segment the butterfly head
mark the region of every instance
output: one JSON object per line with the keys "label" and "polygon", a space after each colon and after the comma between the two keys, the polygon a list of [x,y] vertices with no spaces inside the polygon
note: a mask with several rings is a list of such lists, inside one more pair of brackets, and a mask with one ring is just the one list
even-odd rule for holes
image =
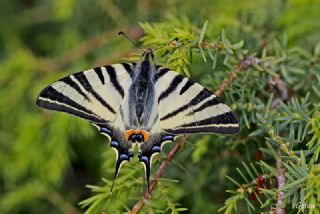
{"label": "butterfly head", "polygon": [[154,61],[154,54],[152,49],[150,48],[146,48],[148,49],[144,50],[143,55],[142,54],[143,60],[141,61],[147,61],[151,62],[149,61]]}

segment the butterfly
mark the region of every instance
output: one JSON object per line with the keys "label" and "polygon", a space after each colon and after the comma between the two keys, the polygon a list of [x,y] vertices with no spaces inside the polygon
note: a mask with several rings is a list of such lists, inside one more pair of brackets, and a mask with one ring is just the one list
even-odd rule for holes
{"label": "butterfly", "polygon": [[37,105],[43,108],[72,114],[87,120],[99,129],[100,133],[108,137],[111,147],[116,153],[116,164],[113,182],[117,177],[123,163],[129,162],[133,155],[133,146],[137,145],[139,149],[138,157],[144,168],[148,192],[152,159],[156,154],[160,153],[164,144],[173,141],[180,135],[198,133],[210,133],[233,134],[239,132],[239,123],[228,106],[221,102],[217,96],[196,82],[168,68],[155,64],[153,51],[147,48],[142,55],[140,63],[122,63],[103,66],[79,72],[63,78],[43,89],[37,99]]}

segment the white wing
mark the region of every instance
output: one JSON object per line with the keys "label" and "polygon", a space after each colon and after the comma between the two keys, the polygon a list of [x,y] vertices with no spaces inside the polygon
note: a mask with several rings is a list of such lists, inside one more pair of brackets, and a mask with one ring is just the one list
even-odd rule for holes
{"label": "white wing", "polygon": [[68,76],[60,80],[45,88],[40,94],[37,100],[37,105],[41,107],[53,110],[65,112],[87,119],[96,124],[105,124],[115,119],[121,105],[123,99],[131,84],[133,76],[133,68],[136,63],[123,63],[121,64],[107,65],[107,66],[95,68]]}
{"label": "white wing", "polygon": [[[123,63],[94,68],[68,76],[60,80],[45,88],[40,94],[37,100],[37,105],[41,107],[53,110],[60,111],[72,114],[88,120],[99,129],[100,132],[108,137],[110,141],[110,145],[116,152],[116,163],[114,179],[118,176],[119,169],[124,162],[128,161],[132,158],[133,154],[131,150],[132,144],[125,141],[122,128],[123,126],[123,121],[119,119],[121,115],[120,110],[121,105],[127,94],[134,77],[134,69],[135,63]],[[116,118],[118,122],[118,127],[114,127]]]}
{"label": "white wing", "polygon": [[155,86],[158,98],[159,117],[161,128],[165,131],[172,134],[178,134],[201,133],[207,132],[212,133],[221,133],[228,134],[237,133],[239,130],[239,126],[238,122],[228,106],[222,103],[218,97],[208,90],[195,82],[164,67],[159,67],[155,76]]}

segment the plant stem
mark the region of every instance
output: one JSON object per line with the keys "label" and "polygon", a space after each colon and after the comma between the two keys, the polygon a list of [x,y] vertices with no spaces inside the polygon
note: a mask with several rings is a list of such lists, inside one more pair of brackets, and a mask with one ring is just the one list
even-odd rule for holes
{"label": "plant stem", "polygon": [[[167,157],[167,158],[161,165],[155,175],[155,176],[150,185],[150,190],[149,188],[150,195],[153,190],[154,190],[158,183],[159,178],[162,176],[165,170],[168,166],[170,162],[171,162],[175,155],[180,149],[183,143],[186,142],[188,136],[186,135],[184,135],[177,140],[175,145],[168,154]],[[129,213],[130,214],[134,214],[138,213],[147,201],[148,201],[149,197],[149,193],[146,191],[141,199],[137,202],[133,208]]]}
{"label": "plant stem", "polygon": [[[281,155],[281,151],[280,146],[277,151],[278,151],[278,156],[276,160],[276,166],[278,174],[277,180],[278,182],[278,190],[284,187],[286,183],[285,172],[284,168],[281,167],[282,160],[280,156]],[[278,192],[276,208],[275,213],[278,214],[285,214],[286,212],[285,208],[283,208],[284,198],[284,192],[280,191],[281,192]]]}
{"label": "plant stem", "polygon": [[239,66],[238,67],[228,74],[228,79],[223,82],[218,88],[215,93],[218,97],[219,96],[224,92],[226,88],[230,87],[230,86],[235,79],[238,73],[245,69],[250,65],[258,62],[257,58],[251,57],[253,58],[245,56],[243,60],[241,61]]}
{"label": "plant stem", "polygon": [[[106,31],[101,33],[82,42],[78,45],[71,49],[63,53],[62,55],[52,59],[48,59],[44,58],[39,60],[40,65],[39,63],[40,70],[46,72],[46,71],[57,70],[61,69],[64,66],[70,63],[75,61],[80,58],[96,50],[96,49],[106,45],[120,38],[116,37],[117,33],[118,33],[119,29],[114,29],[116,30]],[[126,32],[127,31],[129,31],[129,27],[127,26],[122,26],[122,30]]]}
{"label": "plant stem", "polygon": [[57,192],[53,190],[48,188],[46,195],[47,199],[58,209],[60,209],[61,213],[66,214],[80,214],[80,212],[70,204]]}

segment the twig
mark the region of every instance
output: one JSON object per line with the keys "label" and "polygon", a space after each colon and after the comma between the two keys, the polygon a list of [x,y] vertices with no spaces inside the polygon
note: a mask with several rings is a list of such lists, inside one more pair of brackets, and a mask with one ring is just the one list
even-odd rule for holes
{"label": "twig", "polygon": [[111,42],[116,39],[118,39],[119,38],[114,35],[117,35],[118,30],[114,30],[110,31],[104,32],[81,43],[75,47],[67,51],[62,55],[56,58],[50,59],[40,59],[40,69],[45,71],[52,70],[58,70],[62,67],[74,61],[79,58],[80,58],[94,50],[106,44]]}
{"label": "twig", "polygon": [[[114,29],[116,30],[107,31],[97,35],[84,41],[75,47],[63,53],[62,55],[52,59],[39,59],[39,69],[42,71],[47,71],[52,70],[56,71],[68,64],[86,55],[103,46],[113,42],[118,39],[117,35],[120,29]],[[140,27],[136,26],[122,26],[121,30],[128,33],[129,36],[134,39],[137,39],[142,36],[143,32]],[[121,57],[123,52],[115,56]]]}
{"label": "twig", "polygon": [[[155,176],[150,185],[150,190],[149,188],[150,195],[153,190],[154,190],[158,183],[159,178],[162,176],[165,170],[169,164],[172,160],[175,155],[180,149],[182,145],[187,139],[188,136],[186,134],[178,139],[175,145],[167,155],[167,159],[164,161],[163,162],[158,170],[155,175]],[[149,193],[146,191],[141,199],[135,204],[133,208],[128,214],[135,214],[139,212],[147,201],[148,201],[149,197]]]}
{"label": "twig", "polygon": [[[118,39],[117,35],[120,29],[116,29],[115,30],[107,31],[93,37],[81,43],[75,47],[67,51],[60,56],[52,59],[39,59],[39,66],[41,71],[55,70],[55,71],[64,66],[88,54],[96,49],[101,47]],[[123,26],[121,29],[122,30],[129,33],[130,36],[135,39],[139,38],[141,35],[141,29],[135,26]]]}
{"label": "twig", "polygon": [[[150,196],[150,195],[157,185],[159,179],[163,174],[165,170],[173,159],[176,154],[180,149],[183,143],[185,143],[188,137],[187,135],[184,135],[177,140],[175,145],[168,154],[166,160],[162,163],[160,167],[156,173],[154,178],[151,183],[149,193],[146,191],[140,200],[136,203],[132,209],[128,214],[137,214],[148,201]],[[235,80],[237,73],[245,69],[250,65],[253,63],[257,63],[257,59],[253,58],[245,57],[240,63],[240,65],[233,71],[232,71],[227,80],[223,82],[215,93],[217,96],[221,95],[223,91],[227,88],[231,86],[232,82]]]}
{"label": "twig", "polygon": [[52,20],[53,16],[52,15],[51,8],[47,5],[40,5],[42,6],[31,7],[33,8],[29,9],[23,11],[16,16],[15,17],[13,22],[17,24],[23,24],[25,28],[26,26],[27,25],[35,25],[35,24],[50,20]]}
{"label": "twig", "polygon": [[258,59],[254,57],[251,57],[245,56],[243,60],[241,61],[239,66],[233,71],[228,75],[228,79],[223,82],[220,86],[215,93],[218,96],[220,96],[223,91],[230,86],[236,77],[239,72],[245,69],[252,64],[258,64]]}
{"label": "twig", "polygon": [[269,85],[275,89],[277,93],[277,95],[273,101],[272,102],[272,108],[274,108],[278,106],[282,101],[287,101],[289,99],[289,95],[288,90],[285,85],[285,84],[282,79],[281,79],[279,75],[275,76],[272,81],[269,81]]}
{"label": "twig", "polygon": [[[278,156],[276,160],[276,166],[278,174],[277,180],[278,182],[278,190],[284,187],[286,183],[285,172],[284,168],[281,167],[282,161],[282,160],[280,156],[281,155],[281,151],[280,146],[277,151],[278,151]],[[279,190],[278,195],[275,213],[278,214],[285,214],[286,212],[285,208],[283,208],[284,198],[284,192],[280,191]]]}
{"label": "twig", "polygon": [[46,193],[46,196],[49,202],[50,201],[56,208],[60,209],[61,213],[66,214],[79,214],[80,212],[70,204],[66,202],[66,200],[57,192],[49,188],[48,189]]}
{"label": "twig", "polygon": [[121,27],[128,24],[127,20],[124,14],[123,13],[116,4],[113,3],[113,1],[109,1],[97,0],[96,1],[105,11],[113,20],[117,25],[119,27]]}

